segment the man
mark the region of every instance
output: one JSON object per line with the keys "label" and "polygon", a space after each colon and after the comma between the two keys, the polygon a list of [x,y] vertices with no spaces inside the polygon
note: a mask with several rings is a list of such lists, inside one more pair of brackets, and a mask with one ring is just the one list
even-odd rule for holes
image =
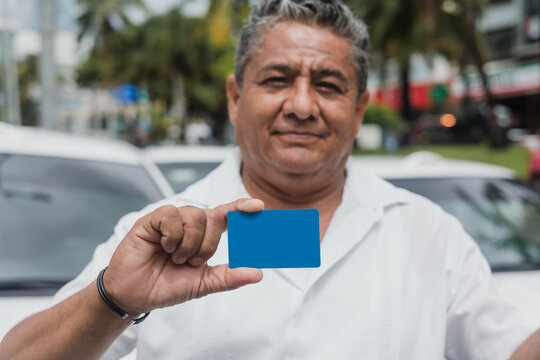
{"label": "man", "polygon": [[[366,86],[367,60],[367,33],[365,27],[340,1],[312,1],[268,0],[254,7],[244,28],[237,53],[236,74],[228,79],[229,116],[236,128],[239,150],[213,173],[178,196],[122,218],[111,239],[96,250],[92,261],[79,277],[58,293],[59,304],[22,322],[7,335],[0,349],[1,359],[28,358],[117,358],[136,346],[141,359],[295,359],[507,359],[534,329],[526,324],[520,313],[501,300],[491,283],[489,267],[476,246],[454,219],[425,199],[399,189],[346,163],[368,101]],[[316,269],[275,269],[262,271],[255,269],[229,269],[227,265],[226,213],[232,210],[257,211],[265,209],[319,208],[322,266]],[[539,357],[537,332],[514,354],[516,358]],[[99,293],[95,279],[104,267],[99,279],[103,285]],[[128,325],[135,318],[146,319],[138,325]]]}

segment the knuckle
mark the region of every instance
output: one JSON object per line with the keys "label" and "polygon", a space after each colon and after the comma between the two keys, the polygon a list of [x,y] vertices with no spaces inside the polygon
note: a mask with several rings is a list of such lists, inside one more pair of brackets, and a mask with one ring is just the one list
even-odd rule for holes
{"label": "knuckle", "polygon": [[180,252],[175,252],[175,253],[171,255],[172,260],[177,264],[181,264],[187,260],[187,256],[184,254]]}
{"label": "knuckle", "polygon": [[169,236],[174,239],[178,239],[182,238],[184,232],[182,226],[175,226],[177,227],[172,227],[169,232]]}
{"label": "knuckle", "polygon": [[183,241],[180,245],[180,249],[183,254],[192,254],[196,252],[200,248],[202,241],[204,233],[196,229],[191,230],[193,231],[187,231],[184,235]]}
{"label": "knuckle", "polygon": [[162,243],[166,245],[170,250],[172,246],[173,247],[176,248],[178,243],[182,240],[183,234],[183,229],[180,227],[176,227],[169,229],[166,231],[162,232]]}
{"label": "knuckle", "polygon": [[172,205],[167,205],[157,208],[154,213],[155,213],[160,223],[166,223],[172,219],[177,218],[181,218],[177,208]]}
{"label": "knuckle", "polygon": [[208,259],[215,253],[216,249],[215,247],[206,245],[202,245],[197,254],[200,257],[206,259]]}
{"label": "knuckle", "polygon": [[144,216],[137,219],[134,224],[134,227],[139,227],[143,225],[148,221],[150,221],[146,219],[151,219],[148,217]]}
{"label": "knuckle", "polygon": [[198,222],[199,222],[205,225],[207,221],[207,215],[205,211],[201,209],[197,209],[194,214],[194,215]]}
{"label": "knuckle", "polygon": [[193,244],[193,246],[196,246],[202,242],[205,233],[204,228],[204,227],[189,225],[189,224],[185,226],[185,233],[184,237],[189,239],[186,241]]}
{"label": "knuckle", "polygon": [[159,216],[163,218],[167,218],[177,216],[178,212],[176,207],[172,205],[163,205],[156,209],[155,211]]}
{"label": "knuckle", "polygon": [[206,214],[204,210],[193,206],[187,206],[182,208],[182,211],[185,215],[185,222],[188,223],[206,225]]}
{"label": "knuckle", "polygon": [[211,210],[206,213],[207,218],[208,222],[211,222],[212,224],[216,224],[220,222],[222,217],[221,216],[217,211]]}
{"label": "knuckle", "polygon": [[174,253],[174,257],[178,260],[181,259],[185,259],[189,257],[190,257],[196,253],[197,249],[192,247],[186,247],[182,246],[181,248]]}

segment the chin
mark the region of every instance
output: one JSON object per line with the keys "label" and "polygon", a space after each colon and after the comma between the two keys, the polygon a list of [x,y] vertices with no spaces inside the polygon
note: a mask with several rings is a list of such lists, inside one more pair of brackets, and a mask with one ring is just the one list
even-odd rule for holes
{"label": "chin", "polygon": [[271,159],[271,164],[280,171],[295,175],[302,175],[316,172],[328,165],[325,160],[320,156],[313,156],[314,154],[299,153],[293,154],[288,154],[288,156],[276,156]]}

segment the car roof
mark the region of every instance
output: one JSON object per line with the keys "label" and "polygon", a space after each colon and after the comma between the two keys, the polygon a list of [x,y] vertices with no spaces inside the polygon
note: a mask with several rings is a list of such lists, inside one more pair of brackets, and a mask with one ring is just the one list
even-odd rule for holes
{"label": "car roof", "polygon": [[149,146],[144,149],[146,155],[157,164],[176,163],[182,162],[189,163],[203,162],[218,163],[222,162],[232,150],[233,146],[198,145],[197,145],[163,145],[159,146]]}
{"label": "car roof", "polygon": [[136,165],[141,163],[140,157],[141,155],[137,148],[120,140],[108,138],[95,138],[70,134],[38,128],[22,126],[16,126],[4,123],[0,123],[0,153],[68,158],[72,159],[102,161]]}
{"label": "car roof", "polygon": [[352,160],[372,172],[386,179],[439,178],[451,178],[474,177],[515,179],[517,176],[515,172],[510,169],[503,167],[479,162],[446,158],[432,152],[423,151],[419,151],[406,156],[394,156],[376,155],[354,156]]}

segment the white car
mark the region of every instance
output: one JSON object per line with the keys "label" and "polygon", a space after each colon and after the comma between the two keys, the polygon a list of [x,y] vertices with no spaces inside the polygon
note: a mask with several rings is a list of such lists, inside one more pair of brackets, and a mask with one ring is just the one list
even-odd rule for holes
{"label": "white car", "polygon": [[107,240],[119,218],[128,212],[138,210],[148,204],[174,194],[169,184],[154,164],[143,156],[138,149],[121,141],[80,137],[33,128],[17,127],[0,122],[0,320],[0,340],[12,326],[26,317],[49,306],[53,295],[60,286],[77,275],[89,261],[96,245]]}
{"label": "white car", "polygon": [[203,178],[220,164],[227,156],[233,148],[232,146],[198,146],[176,145],[166,145],[164,146],[151,146],[144,149],[147,156],[153,161],[163,173],[173,188],[176,193],[180,193],[191,184]]}
{"label": "white car", "polygon": [[490,264],[494,274],[494,278],[503,296],[521,308],[540,326],[540,194],[518,179],[513,171],[502,167],[476,162],[446,159],[436,154],[427,152],[417,152],[406,157],[376,156],[360,156],[352,158],[372,172],[386,179],[395,185],[427,197],[455,216],[461,222],[465,229],[477,243]]}

